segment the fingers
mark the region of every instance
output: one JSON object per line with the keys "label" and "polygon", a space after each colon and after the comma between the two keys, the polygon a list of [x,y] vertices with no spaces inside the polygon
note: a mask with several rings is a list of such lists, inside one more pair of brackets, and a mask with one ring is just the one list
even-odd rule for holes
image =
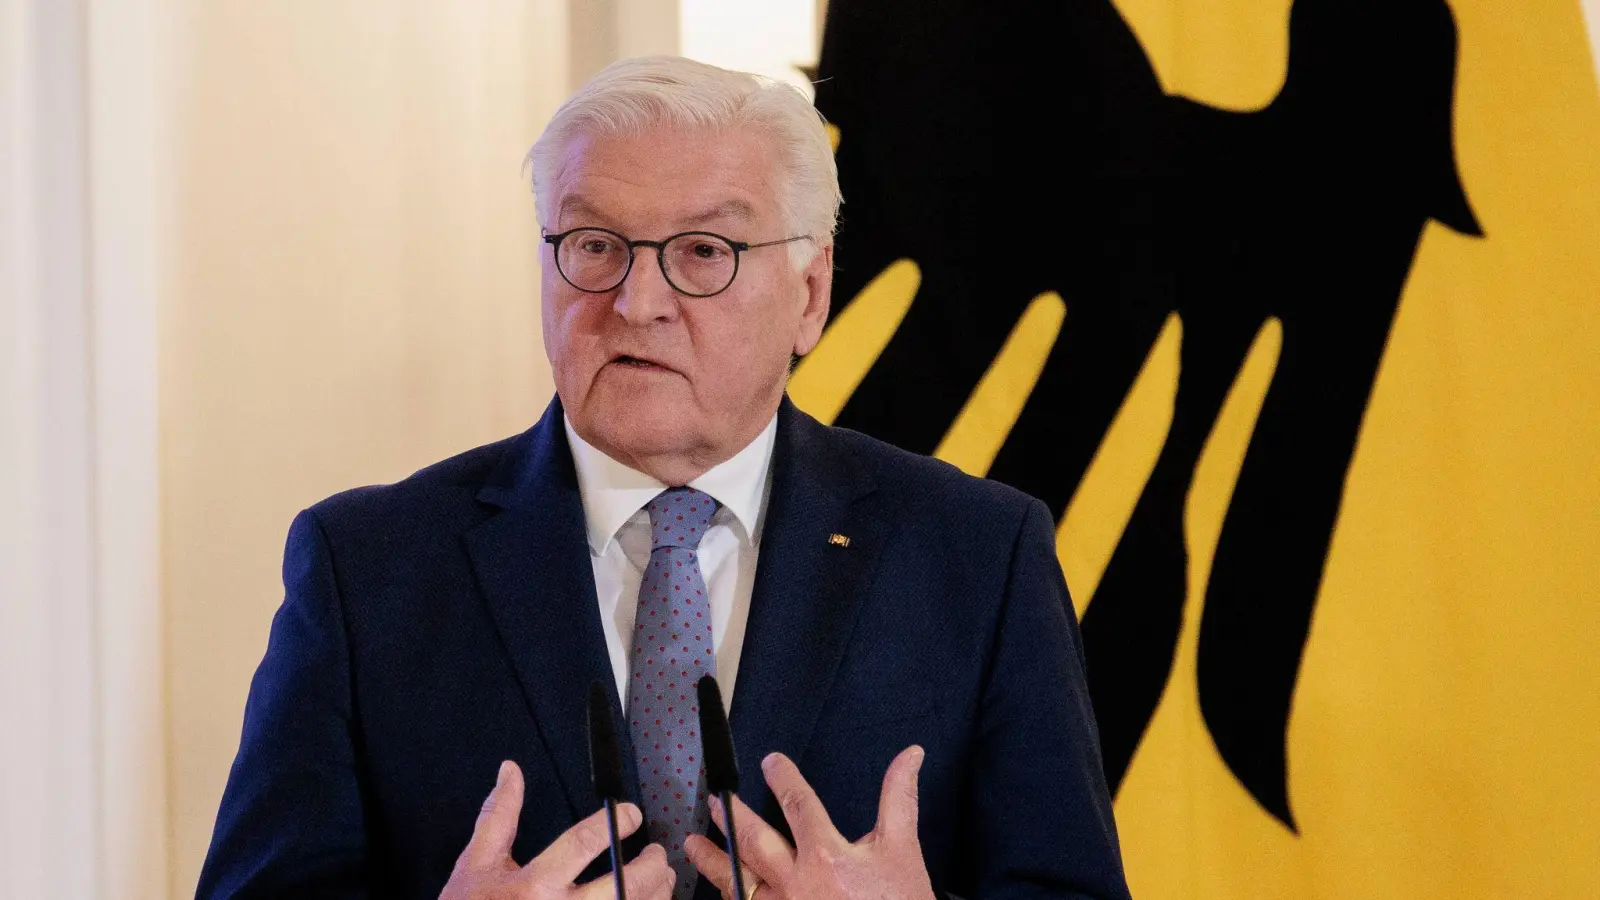
{"label": "fingers", "polygon": [[624,881],[627,895],[638,900],[650,900],[654,898],[671,898],[677,876],[669,864],[665,850],[659,844],[651,844],[636,859],[624,866]]}
{"label": "fingers", "polygon": [[918,778],[925,754],[921,747],[913,745],[900,753],[890,764],[884,778],[880,796],[878,820],[875,833],[891,841],[916,840],[918,820]]}
{"label": "fingers", "polygon": [[[738,855],[743,866],[760,880],[777,884],[786,881],[795,859],[795,852],[783,836],[745,804],[736,795],[733,799],[734,824],[738,840]],[[718,826],[727,834],[726,813],[717,797],[712,797],[709,802],[711,815]],[[717,852],[726,857],[726,853],[718,848]]]}
{"label": "fingers", "polygon": [[[552,888],[570,885],[599,854],[609,849],[610,841],[606,810],[602,808],[576,824],[565,832],[525,867],[530,878],[537,883]],[[616,806],[619,839],[630,834],[640,826],[643,817],[638,807],[629,802]]]}
{"label": "fingers", "polygon": [[[634,804],[626,802],[616,804],[617,831],[619,841],[632,835],[643,823],[642,811]],[[609,834],[607,834],[604,850],[609,846]],[[597,812],[603,816],[605,812],[603,807]]]}
{"label": "fingers", "polygon": [[[651,844],[637,857],[623,867],[623,878],[626,895],[632,900],[666,900],[670,898],[675,884],[676,874],[671,868],[664,850],[660,845]],[[613,875],[608,874],[576,890],[573,900],[613,900],[616,894]],[[619,833],[620,829],[620,812],[619,808]]]}
{"label": "fingers", "polygon": [[495,785],[487,797],[476,821],[472,837],[459,858],[458,865],[471,869],[483,869],[508,859],[516,833],[523,799],[524,783],[520,768],[513,762],[508,760],[501,763]]}
{"label": "fingers", "polygon": [[[803,851],[814,845],[833,845],[845,843],[843,838],[836,830],[820,800],[792,761],[781,753],[768,754],[762,763],[765,778],[781,807],[794,837],[797,850]],[[736,820],[736,825],[743,827],[743,820]]]}
{"label": "fingers", "polygon": [[733,897],[732,866],[725,851],[703,835],[693,834],[686,838],[684,847],[687,857],[705,879],[711,882],[726,897]]}

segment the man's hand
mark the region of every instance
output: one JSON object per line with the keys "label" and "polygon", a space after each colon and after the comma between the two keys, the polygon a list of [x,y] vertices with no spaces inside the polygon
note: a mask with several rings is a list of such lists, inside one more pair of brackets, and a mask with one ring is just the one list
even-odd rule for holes
{"label": "man's hand", "polygon": [[[737,798],[733,812],[747,891],[759,886],[756,900],[930,900],[933,894],[917,835],[918,811],[917,779],[925,753],[919,746],[902,751],[891,763],[883,781],[876,828],[853,845],[836,830],[822,803],[791,760],[777,753],[762,761],[765,778],[782,808],[795,840],[794,847]],[[686,853],[700,872],[720,889],[727,900],[744,900],[733,896],[732,872],[726,853],[704,836],[694,835],[686,843]],[[712,815],[725,832],[724,812],[713,798]]]}
{"label": "man's hand", "polygon": [[[595,857],[609,848],[609,836],[604,808],[573,826],[528,864],[519,868],[510,854],[524,797],[523,775],[514,762],[503,761],[495,787],[488,796],[476,822],[472,838],[460,856],[439,900],[608,900],[616,895],[612,874],[579,887],[573,882]],[[653,844],[623,868],[624,883],[630,900],[669,900],[676,879],[662,847]],[[617,806],[619,837],[629,835],[641,825],[642,813],[632,803]]]}

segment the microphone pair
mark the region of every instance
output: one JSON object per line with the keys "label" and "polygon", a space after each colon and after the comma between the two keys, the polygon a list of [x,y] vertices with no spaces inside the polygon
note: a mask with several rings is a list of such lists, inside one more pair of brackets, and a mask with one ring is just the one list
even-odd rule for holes
{"label": "microphone pair", "polygon": [[[717,796],[722,805],[726,827],[726,846],[731,866],[735,897],[745,897],[742,870],[738,861],[736,832],[733,809],[733,798],[739,787],[739,776],[731,731],[719,688],[713,676],[705,675],[696,684],[705,784],[708,794]],[[616,816],[617,805],[627,797],[620,742],[613,718],[609,695],[604,681],[591,682],[588,707],[589,744],[592,780],[596,794],[606,808],[610,843],[610,858],[617,900],[626,900],[622,871],[623,863]]]}

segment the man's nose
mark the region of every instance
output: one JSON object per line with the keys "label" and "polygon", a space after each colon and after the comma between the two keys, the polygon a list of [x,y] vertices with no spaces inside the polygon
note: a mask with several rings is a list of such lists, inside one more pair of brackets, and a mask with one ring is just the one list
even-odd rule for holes
{"label": "man's nose", "polygon": [[678,316],[680,295],[665,278],[657,256],[660,252],[659,248],[641,247],[635,250],[635,257],[630,271],[618,289],[613,302],[614,309],[628,324],[641,326],[656,322],[673,320]]}

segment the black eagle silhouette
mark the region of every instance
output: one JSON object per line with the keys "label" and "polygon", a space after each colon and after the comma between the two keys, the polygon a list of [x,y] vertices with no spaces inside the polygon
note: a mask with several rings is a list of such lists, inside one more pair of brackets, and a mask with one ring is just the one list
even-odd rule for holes
{"label": "black eagle silhouette", "polygon": [[1082,622],[1088,671],[1109,783],[1118,788],[1170,677],[1187,587],[1182,511],[1202,446],[1257,334],[1270,317],[1282,322],[1282,348],[1224,521],[1200,622],[1198,678],[1202,711],[1223,761],[1264,809],[1293,830],[1287,783],[1286,734],[1293,694],[1345,480],[1374,380],[1423,229],[1430,218],[1465,234],[1482,235],[1457,174],[1452,135],[1457,29],[1445,0],[1297,0],[1291,13],[1288,75],[1278,98],[1261,111],[1231,112],[1165,93],[1135,36],[1108,0],[832,0],[819,70],[817,106],[844,134],[837,159],[848,206],[838,239],[836,297],[851,298],[891,261],[908,257],[922,265],[923,285],[904,322],[836,421],[913,450],[931,453],[1031,299],[1053,289],[1066,299],[1069,317],[1032,394],[988,474],[1065,510],[1169,314],[1182,318],[1181,370],[1173,420],[1159,459]]}

